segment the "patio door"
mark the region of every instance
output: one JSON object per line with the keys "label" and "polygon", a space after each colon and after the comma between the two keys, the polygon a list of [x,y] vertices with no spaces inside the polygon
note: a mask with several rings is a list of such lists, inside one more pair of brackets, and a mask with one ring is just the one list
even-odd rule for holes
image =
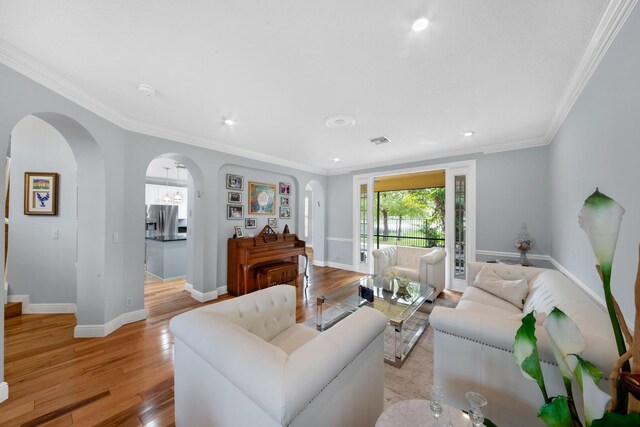
{"label": "patio door", "polygon": [[373,177],[354,179],[354,195],[356,193],[354,211],[356,214],[354,216],[355,220],[354,227],[355,232],[354,253],[354,266],[356,271],[367,274],[371,274],[373,270],[371,255],[373,239]]}

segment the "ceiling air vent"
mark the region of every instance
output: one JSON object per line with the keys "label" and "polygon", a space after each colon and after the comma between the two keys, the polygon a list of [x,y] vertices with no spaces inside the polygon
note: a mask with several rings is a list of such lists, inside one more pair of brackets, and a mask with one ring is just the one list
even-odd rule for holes
{"label": "ceiling air vent", "polygon": [[384,144],[390,142],[390,140],[385,136],[380,136],[382,137],[373,138],[369,140],[370,142],[376,144],[374,145],[379,145]]}

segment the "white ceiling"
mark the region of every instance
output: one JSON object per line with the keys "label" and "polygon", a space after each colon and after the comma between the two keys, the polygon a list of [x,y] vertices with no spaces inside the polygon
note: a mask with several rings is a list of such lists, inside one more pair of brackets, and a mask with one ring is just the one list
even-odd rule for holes
{"label": "white ceiling", "polygon": [[[500,150],[548,143],[604,49],[612,29],[600,30],[625,0],[546,0],[338,1],[234,1],[100,0],[70,1],[0,0],[0,60],[21,71],[60,80],[71,98],[128,129],[318,172],[330,173],[464,152]],[[334,130],[325,127],[324,119],[333,114],[349,114],[357,121],[350,129]],[[431,21],[426,31],[412,33],[411,22],[423,16]],[[154,98],[137,93],[138,83],[146,83],[157,89]],[[367,141],[385,134],[392,142],[377,147]],[[223,116],[238,122],[234,128],[222,124]],[[462,137],[465,130],[475,130],[474,137]]]}

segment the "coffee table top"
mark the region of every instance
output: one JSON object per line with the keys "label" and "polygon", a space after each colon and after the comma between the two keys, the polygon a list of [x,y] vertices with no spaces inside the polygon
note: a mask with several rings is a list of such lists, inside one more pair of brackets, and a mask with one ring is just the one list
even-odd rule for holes
{"label": "coffee table top", "polygon": [[[382,312],[393,323],[401,324],[406,319],[414,313],[435,290],[432,286],[410,281],[407,281],[405,287],[400,280],[373,275],[364,277],[321,296],[320,299],[342,307],[349,311],[354,311],[363,306],[370,306]],[[361,287],[365,287],[371,290],[373,294],[373,303],[362,297]]]}

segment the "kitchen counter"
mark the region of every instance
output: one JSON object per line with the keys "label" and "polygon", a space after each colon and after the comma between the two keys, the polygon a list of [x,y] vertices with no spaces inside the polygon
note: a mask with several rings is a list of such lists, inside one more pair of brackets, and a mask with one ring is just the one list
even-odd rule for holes
{"label": "kitchen counter", "polygon": [[162,280],[170,280],[186,276],[187,252],[187,237],[186,233],[169,236],[160,236],[146,235],[146,264],[148,273]]}
{"label": "kitchen counter", "polygon": [[153,240],[162,242],[177,241],[186,240],[187,238],[187,234],[185,233],[179,233],[175,235],[163,236],[156,236],[148,234],[144,237],[148,240]]}

